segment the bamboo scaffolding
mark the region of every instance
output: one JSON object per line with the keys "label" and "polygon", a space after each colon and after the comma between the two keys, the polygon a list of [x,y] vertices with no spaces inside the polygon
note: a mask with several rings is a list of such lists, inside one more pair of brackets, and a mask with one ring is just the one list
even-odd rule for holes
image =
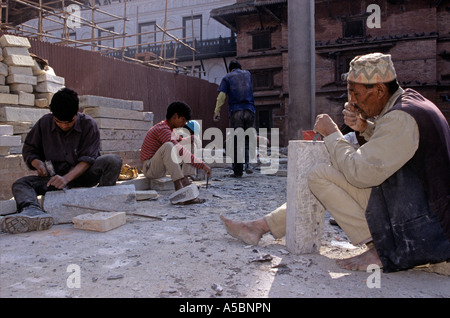
{"label": "bamboo scaffolding", "polygon": [[[190,38],[179,38],[170,33],[183,28],[167,28],[168,0],[165,1],[164,26],[155,24],[157,30],[146,32],[139,32],[132,34],[126,34],[127,10],[127,1],[124,1],[123,16],[116,15],[96,7],[95,0],[85,3],[74,0],[70,1],[70,3],[79,5],[82,12],[91,11],[91,20],[87,19],[81,16],[77,16],[77,23],[82,26],[91,28],[91,37],[86,39],[71,39],[70,34],[73,29],[68,26],[67,22],[70,17],[65,6],[65,0],[55,1],[44,3],[40,0],[38,4],[29,0],[0,0],[0,18],[3,17],[3,8],[6,7],[6,21],[2,24],[2,28],[6,28],[7,19],[8,1],[13,1],[38,11],[37,23],[37,27],[23,23],[13,28],[17,34],[22,34],[29,37],[36,37],[41,40],[51,40],[52,43],[79,48],[91,46],[91,50],[107,55],[116,52],[120,52],[120,59],[130,61],[166,70],[187,71],[186,67],[178,65],[176,62],[177,45],[174,46],[174,52],[172,58],[167,57],[167,44],[174,42],[187,48],[192,51],[194,62],[197,51],[198,50],[184,42]],[[131,57],[124,54],[131,49],[136,49],[147,46],[161,46],[160,55],[148,61],[144,61]],[[162,34],[162,40],[143,43],[138,43],[138,38],[150,34]],[[116,21],[123,21],[122,28],[122,32],[115,32],[101,26]],[[130,45],[126,45],[126,38],[136,38],[135,44]],[[51,29],[44,30],[44,21],[53,25]],[[193,45],[195,45],[194,28],[192,25],[192,37]],[[56,4],[61,4],[61,9],[51,7]],[[115,46],[114,42],[122,40],[120,46]],[[190,74],[194,75],[194,67],[192,67]],[[61,32],[60,36],[54,34]],[[110,41],[112,43],[104,43]]]}

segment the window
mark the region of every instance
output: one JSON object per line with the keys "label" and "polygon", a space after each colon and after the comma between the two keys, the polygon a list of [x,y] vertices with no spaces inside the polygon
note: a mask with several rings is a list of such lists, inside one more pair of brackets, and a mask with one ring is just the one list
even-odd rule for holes
{"label": "window", "polygon": [[202,18],[201,14],[196,16],[183,17],[183,38],[186,39],[186,42],[189,42],[193,40],[192,37],[194,37],[197,41],[202,40]]}
{"label": "window", "polygon": [[[156,41],[156,23],[154,22],[147,22],[145,23],[140,23],[138,27],[138,33],[140,34],[138,37],[138,42],[139,44],[143,44],[153,45]],[[143,46],[141,45],[138,48],[138,52],[140,52],[144,51]]]}
{"label": "window", "polygon": [[252,46],[254,51],[260,50],[271,49],[272,45],[271,44],[271,32],[259,32],[253,34],[252,37],[253,42],[253,46]]}
{"label": "window", "polygon": [[270,70],[265,70],[263,71],[256,71],[252,72],[252,79],[254,91],[255,90],[273,89],[273,72]]}
{"label": "window", "polygon": [[[99,40],[99,45],[102,47],[99,47],[99,51],[102,50],[107,50],[110,48],[114,48],[114,41],[113,34],[109,32],[101,30],[98,30],[98,35],[100,39]],[[106,30],[114,32],[114,27],[110,27],[108,28],[103,28],[106,29]]]}
{"label": "window", "polygon": [[359,18],[357,19],[350,19],[343,22],[343,37],[346,38],[360,38],[365,36],[365,20]]}

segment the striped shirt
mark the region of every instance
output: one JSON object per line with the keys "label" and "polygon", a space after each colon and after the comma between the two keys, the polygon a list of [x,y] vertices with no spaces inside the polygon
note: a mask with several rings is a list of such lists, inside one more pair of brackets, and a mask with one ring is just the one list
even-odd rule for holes
{"label": "striped shirt", "polygon": [[183,139],[173,131],[168,124],[166,120],[164,120],[150,128],[145,137],[141,148],[140,155],[140,160],[145,161],[151,159],[158,150],[162,145],[168,142],[172,142],[177,150],[179,155],[182,162],[191,164],[193,166],[198,169],[202,169],[204,165],[201,159],[194,156],[189,150],[184,148],[179,142]]}

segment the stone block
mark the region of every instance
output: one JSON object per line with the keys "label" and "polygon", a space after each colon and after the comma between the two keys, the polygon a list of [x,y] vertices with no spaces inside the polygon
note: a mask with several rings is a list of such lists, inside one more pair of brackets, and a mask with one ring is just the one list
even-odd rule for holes
{"label": "stone block", "polygon": [[132,150],[140,149],[142,145],[142,140],[135,140],[132,139],[128,140],[101,140],[101,150],[104,151],[112,151],[117,150],[121,151]]}
{"label": "stone block", "polygon": [[[28,108],[16,106],[0,106],[0,121],[7,122],[29,122],[33,123],[40,119],[44,115],[50,112],[49,109],[32,108]],[[18,95],[11,95],[16,96],[17,100],[17,105],[18,101]]]}
{"label": "stone block", "polygon": [[19,93],[18,91],[18,103],[19,105],[34,106],[35,104],[35,98],[34,94],[20,91]]}
{"label": "stone block", "polygon": [[29,84],[18,83],[14,83],[9,85],[11,93],[17,93],[21,91],[29,93],[33,93],[33,85]]}
{"label": "stone block", "polygon": [[4,34],[4,35],[0,37],[0,45],[2,48],[7,47],[24,47],[29,48],[32,46],[31,45],[28,39],[24,37],[14,36],[15,35]]}
{"label": "stone block", "polygon": [[2,51],[3,55],[3,57],[5,57],[13,55],[20,55],[29,56],[29,53],[28,48],[24,47],[4,47]]}
{"label": "stone block", "polygon": [[286,244],[287,248],[291,253],[298,254],[317,253],[320,247],[324,227],[325,209],[312,193],[309,188],[308,181],[308,177],[311,171],[319,164],[330,163],[329,154],[323,141],[315,141],[317,142],[296,140],[289,142],[288,155],[287,199],[286,228]]}
{"label": "stone block", "polygon": [[138,190],[140,191],[136,191],[136,200],[139,201],[153,199],[158,197],[158,195],[157,191],[153,190],[146,190],[148,191]]}
{"label": "stone block", "polygon": [[62,85],[65,85],[65,79],[66,78],[47,73],[42,74],[37,76],[37,81],[38,83],[47,81],[50,82]]}
{"label": "stone block", "polygon": [[137,110],[132,101],[112,98],[92,95],[81,95],[80,98],[80,107],[108,107],[124,109],[133,110],[131,109]]}
{"label": "stone block", "polygon": [[150,182],[150,189],[158,191],[166,191],[171,190],[171,191],[175,190],[175,188],[173,182],[171,178],[166,176],[158,179],[151,179]]}
{"label": "stone block", "polygon": [[37,92],[42,93],[55,93],[59,90],[65,86],[63,85],[47,81],[43,81],[45,82],[41,82],[34,86],[34,90]]}
{"label": "stone block", "polygon": [[137,191],[141,191],[150,190],[151,186],[150,183],[150,179],[146,178],[143,174],[141,174],[137,177],[139,178],[129,180],[117,181],[117,184],[120,185],[134,185],[136,190],[136,194],[137,196]]}
{"label": "stone block", "polygon": [[0,156],[7,156],[11,154],[10,149],[10,147],[6,146],[0,146]]}
{"label": "stone block", "polygon": [[84,113],[91,116],[95,118],[116,118],[140,121],[144,120],[142,113],[137,111],[125,109],[106,107],[101,106],[99,107],[84,107]]}
{"label": "stone block", "polygon": [[50,103],[49,103],[48,99],[44,98],[39,99],[35,98],[35,104],[33,104],[37,107],[43,108],[48,107]]}
{"label": "stone block", "polygon": [[37,83],[36,77],[34,76],[25,75],[21,74],[9,74],[7,78],[7,84],[21,84],[36,85]]}
{"label": "stone block", "polygon": [[6,215],[16,213],[17,211],[16,201],[14,199],[11,199],[7,200],[0,200],[0,215]]}
{"label": "stone block", "polygon": [[150,122],[138,121],[128,120],[109,118],[97,118],[96,120],[99,127],[99,128],[104,129],[129,129],[131,128],[135,130],[143,130],[148,131],[152,126],[148,123]]}
{"label": "stone block", "polygon": [[7,65],[2,62],[0,62],[0,75],[5,76],[7,76],[9,72],[8,71],[8,65]]}
{"label": "stone block", "polygon": [[134,110],[139,111],[143,111],[144,109],[144,105],[143,101],[131,101],[131,109]]}
{"label": "stone block", "polygon": [[143,114],[143,119],[144,121],[153,123],[154,117],[154,113],[152,112],[145,112],[141,113]]}
{"label": "stone block", "polygon": [[27,67],[13,66],[9,66],[8,68],[8,72],[10,75],[13,74],[19,74],[24,75],[33,76],[32,67]]}
{"label": "stone block", "polygon": [[91,212],[120,212],[135,211],[136,207],[136,197],[134,185],[117,185],[113,186],[88,188],[76,188],[63,191],[52,191],[45,194],[43,207],[46,212],[53,216],[55,224],[66,223],[70,223],[74,217]]}
{"label": "stone block", "polygon": [[126,224],[126,212],[99,212],[97,213],[92,213],[84,214],[74,217],[72,220],[74,227],[78,229],[94,231],[99,232],[106,232]]}
{"label": "stone block", "polygon": [[0,136],[0,147],[7,147],[20,146],[21,144],[21,137],[19,136]]}
{"label": "stone block", "polygon": [[0,93],[0,104],[18,105],[18,95],[12,94],[8,94]]}
{"label": "stone block", "polygon": [[7,85],[0,85],[0,93],[7,94],[11,93],[10,92],[10,87]]}
{"label": "stone block", "polygon": [[34,61],[30,56],[18,55],[11,55],[9,56],[4,58],[4,63],[10,66],[16,66],[29,67],[34,65]]}
{"label": "stone block", "polygon": [[6,82],[6,77],[2,75],[0,75],[0,84],[1,86],[5,86]]}
{"label": "stone block", "polygon": [[10,136],[14,134],[14,130],[12,125],[0,125],[0,135],[9,136]]}

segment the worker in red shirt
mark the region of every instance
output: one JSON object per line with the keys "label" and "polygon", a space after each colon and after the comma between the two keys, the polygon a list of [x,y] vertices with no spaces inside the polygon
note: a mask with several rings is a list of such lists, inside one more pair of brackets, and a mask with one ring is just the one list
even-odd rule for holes
{"label": "worker in red shirt", "polygon": [[175,191],[169,198],[172,204],[196,204],[205,202],[205,200],[198,198],[199,192],[195,184],[192,184],[187,177],[183,175],[180,163],[189,164],[204,171],[208,179],[211,175],[211,168],[200,159],[196,157],[187,149],[180,144],[182,138],[175,133],[173,129],[184,127],[191,118],[191,110],[189,106],[183,102],[178,101],[170,104],[167,109],[166,119],[153,126],[147,133],[142,145],[140,155],[140,159],[143,163],[143,172],[146,177],[150,179],[157,179],[169,174],[174,182]]}

